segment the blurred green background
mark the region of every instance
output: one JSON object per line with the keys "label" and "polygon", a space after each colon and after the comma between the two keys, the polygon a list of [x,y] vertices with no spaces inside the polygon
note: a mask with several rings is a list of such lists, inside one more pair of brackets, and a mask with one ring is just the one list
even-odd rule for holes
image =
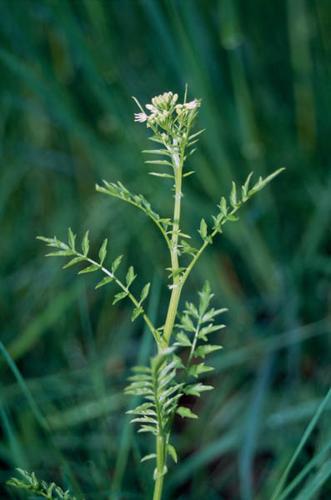
{"label": "blurred green background", "polygon": [[[184,230],[195,234],[200,218],[213,213],[220,196],[229,192],[231,180],[242,182],[251,170],[263,176],[284,165],[288,169],[244,209],[239,223],[228,226],[216,245],[206,253],[190,279],[186,297],[194,298],[205,278],[211,281],[217,307],[228,307],[227,326],[220,340],[225,349],[213,357],[214,371],[209,381],[217,388],[195,404],[200,420],[175,424],[175,442],[182,460],[168,475],[165,499],[269,499],[276,483],[330,384],[330,240],[331,176],[330,166],[331,108],[331,3],[327,0],[217,0],[1,0],[0,5],[0,138],[1,152],[0,215],[0,310],[1,320],[0,395],[0,498],[14,496],[3,484],[17,466],[36,471],[44,479],[56,481],[88,499],[149,499],[151,466],[138,462],[151,444],[148,437],[137,437],[124,414],[130,403],[122,392],[130,366],[150,356],[153,346],[140,321],[131,324],[129,303],[112,309],[113,286],[95,291],[93,277],[76,277],[74,270],[61,271],[62,262],[43,258],[44,248],[35,239],[36,234],[64,236],[69,225],[80,234],[90,227],[95,252],[105,236],[110,238],[114,256],[124,252],[126,263],[135,264],[141,284],[152,280],[153,292],[148,311],[161,324],[168,298],[164,268],[169,264],[158,233],[142,213],[95,192],[94,182],[122,180],[132,191],[144,193],[161,212],[168,215],[171,203],[169,182],[149,177],[140,151],[148,146],[146,128],[132,121],[136,108],[131,95],[143,102],[166,90],[182,93],[187,82],[191,97],[203,98],[198,127],[206,128],[190,166],[197,172],[187,180],[185,188]],[[329,407],[297,460],[294,475],[331,439]],[[331,485],[326,480],[313,498],[330,499]],[[307,498],[297,489],[298,499]]]}

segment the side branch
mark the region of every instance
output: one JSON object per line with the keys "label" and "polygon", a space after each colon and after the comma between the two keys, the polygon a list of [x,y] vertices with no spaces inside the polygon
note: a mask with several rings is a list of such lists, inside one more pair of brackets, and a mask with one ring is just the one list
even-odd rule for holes
{"label": "side branch", "polygon": [[159,342],[159,334],[146,312],[134,295],[130,292],[128,287],[114,274],[106,268],[102,266],[92,259],[84,257],[81,253],[77,253],[77,256],[82,257],[88,262],[93,265],[98,266],[101,271],[108,277],[113,279],[120,289],[127,294],[127,296],[131,301],[136,308],[141,308],[143,312],[142,311],[142,316],[146,324],[153,335],[156,341]]}
{"label": "side branch", "polygon": [[254,195],[261,190],[272,180],[282,172],[285,168],[280,168],[265,178],[260,177],[254,186],[250,188],[249,185],[253,173],[249,174],[244,184],[241,188],[241,195],[239,198],[236,184],[232,182],[232,188],[230,196],[230,207],[228,207],[226,199],[223,196],[218,206],[219,210],[218,216],[213,216],[214,225],[211,232],[208,234],[207,226],[204,220],[202,220],[204,226],[203,231],[199,231],[204,240],[199,250],[198,249],[191,261],[183,273],[181,279],[181,284],[183,286],[195,265],[208,245],[212,244],[214,238],[218,233],[222,233],[222,226],[229,221],[233,222],[237,221],[236,212]]}
{"label": "side branch", "polygon": [[171,219],[163,219],[152,209],[150,204],[143,195],[136,195],[132,193],[120,182],[116,183],[110,183],[104,180],[104,186],[96,185],[96,191],[100,192],[119,199],[125,202],[134,206],[144,212],[153,222],[157,226],[161,233],[168,247],[169,251],[171,251],[171,243],[169,238],[167,234],[167,226]]}
{"label": "side branch", "polygon": [[134,307],[131,319],[133,322],[137,317],[142,316],[157,343],[160,343],[160,334],[146,313],[142,304],[149,294],[150,283],[147,283],[141,291],[140,299],[137,299],[131,292],[130,287],[136,277],[132,266],[128,269],[124,283],[115,273],[121,262],[122,256],[117,257],[113,262],[111,266],[111,271],[106,268],[103,264],[107,254],[107,239],[105,239],[99,251],[99,261],[90,258],[88,254],[89,250],[89,244],[88,231],[86,232],[82,241],[82,252],[78,251],[75,244],[76,236],[69,227],[68,234],[68,244],[61,241],[55,237],[49,238],[39,236],[36,238],[44,242],[49,246],[58,250],[50,253],[45,256],[54,256],[71,257],[71,259],[63,268],[65,269],[80,263],[86,262],[90,265],[77,273],[82,274],[98,271],[102,271],[106,276],[97,284],[96,288],[101,287],[113,281],[114,281],[121,291],[115,295],[113,304],[127,297],[130,299]]}

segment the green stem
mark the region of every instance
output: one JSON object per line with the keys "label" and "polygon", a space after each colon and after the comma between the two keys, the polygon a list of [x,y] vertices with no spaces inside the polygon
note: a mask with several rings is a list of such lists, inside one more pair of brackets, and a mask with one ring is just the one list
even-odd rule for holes
{"label": "green stem", "polygon": [[[162,339],[158,344],[159,351],[165,348],[169,345],[170,338],[173,330],[182,288],[181,280],[178,272],[179,270],[178,248],[180,229],[182,186],[183,152],[173,151],[172,158],[175,181],[175,197],[173,217],[172,235],[170,245],[171,267],[173,277],[172,288]],[[156,476],[154,489],[153,500],[161,500],[164,482],[166,453],[166,441],[162,431],[156,438]]]}
{"label": "green stem", "polygon": [[198,340],[198,336],[200,329],[202,318],[202,316],[199,316],[199,317],[194,334],[194,337],[190,351],[190,352],[187,363],[186,370],[187,368],[187,371],[190,366],[196,346]]}
{"label": "green stem", "polygon": [[154,488],[153,500],[161,500],[162,496],[164,479],[165,455],[165,438],[161,435],[156,436],[156,469],[157,473]]}
{"label": "green stem", "polygon": [[159,388],[157,382],[157,373],[158,367],[152,363],[152,371],[156,370],[153,377],[154,382],[153,387],[155,406],[158,424],[157,428],[156,445],[156,461],[155,482],[154,489],[153,500],[161,500],[162,494],[165,471],[166,451],[166,444],[164,431],[162,419],[162,412],[160,404],[160,399]]}
{"label": "green stem", "polygon": [[173,329],[176,317],[180,298],[182,289],[182,283],[177,282],[172,290],[172,291],[169,303],[164,332],[162,339],[162,347],[164,348],[168,347]]}
{"label": "green stem", "polygon": [[163,484],[164,480],[164,476],[162,476],[156,479],[153,497],[153,500],[161,500],[162,496]]}
{"label": "green stem", "polygon": [[[209,244],[211,244],[214,238],[217,234],[221,232],[220,228],[215,228],[212,232],[204,242],[198,251],[192,259],[190,263],[183,274],[181,282],[181,286],[184,287],[183,286],[190,274],[193,268],[204,251]],[[238,210],[240,208],[241,204],[237,204],[239,205],[231,211],[228,215],[229,216],[235,215],[235,214]],[[228,219],[227,217],[221,222],[220,226],[224,225],[227,221]]]}
{"label": "green stem", "polygon": [[173,277],[172,290],[169,303],[164,329],[162,343],[163,348],[168,346],[172,333],[182,289],[182,284],[181,279],[178,273],[179,268],[178,249],[178,241],[180,230],[180,223],[182,190],[182,178],[183,154],[179,155],[179,153],[175,152],[172,155],[173,166],[175,177],[175,198],[173,218],[173,223],[171,243],[171,262]]}

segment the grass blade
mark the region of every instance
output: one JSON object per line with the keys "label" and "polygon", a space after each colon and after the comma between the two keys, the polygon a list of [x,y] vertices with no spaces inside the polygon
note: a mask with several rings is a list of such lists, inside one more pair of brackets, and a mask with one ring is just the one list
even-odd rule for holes
{"label": "grass blade", "polygon": [[276,487],[272,496],[271,500],[275,500],[278,499],[283,489],[290,471],[300,453],[311,434],[323,412],[326,408],[328,404],[331,397],[331,387],[327,393],[325,397],[317,409],[315,414],[308,425],[294,453],[282,475]]}

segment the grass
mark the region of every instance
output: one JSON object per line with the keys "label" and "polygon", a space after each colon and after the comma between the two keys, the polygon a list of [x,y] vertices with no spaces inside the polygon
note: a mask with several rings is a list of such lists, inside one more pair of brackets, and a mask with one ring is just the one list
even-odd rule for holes
{"label": "grass", "polygon": [[[204,397],[198,422],[190,422],[177,444],[183,458],[168,488],[169,498],[225,498],[270,498],[317,407],[329,389],[330,246],[329,242],[330,202],[329,136],[331,131],[329,82],[331,48],[327,34],[331,12],[327,2],[287,1],[277,3],[220,1],[190,2],[120,1],[86,1],[76,2],[27,1],[24,10],[18,2],[3,1],[0,6],[1,119],[0,224],[1,229],[0,296],[2,354],[0,358],[0,406],[1,410],[0,469],[1,485],[19,465],[92,498],[130,498],[137,488],[144,497],[153,485],[141,480],[139,458],[148,447],[134,436],[121,416],[129,403],[121,394],[129,366],[136,364],[143,326],[129,323],[129,310],[125,305],[116,311],[109,307],[111,290],[93,291],[88,278],[79,284],[44,257],[34,238],[38,234],[60,233],[69,224],[81,232],[93,225],[95,243],[108,231],[119,235],[112,242],[114,255],[124,249],[128,262],[135,260],[142,284],[150,279],[150,267],[163,268],[166,258],[153,227],[134,211],[96,196],[90,186],[104,178],[126,182],[133,191],[144,192],[157,207],[166,207],[167,185],[147,184],[141,152],[145,134],[130,118],[135,108],[129,97],[134,94],[143,101],[164,90],[182,91],[185,82],[204,103],[199,125],[208,130],[192,163],[196,173],[185,193],[187,228],[196,227],[200,216],[209,212],[221,194],[228,193],[230,179],[243,180],[252,168],[259,176],[284,164],[288,173],[251,204],[238,231],[227,230],[224,238],[203,259],[191,279],[192,297],[205,277],[209,279],[220,306],[229,307],[229,328],[222,340],[224,351],[214,356],[216,390]],[[327,422],[330,409],[326,408],[289,474],[287,486],[313,461],[305,482],[298,484],[290,494],[329,498],[328,464],[324,449],[330,439]],[[45,435],[26,396],[30,395],[51,429]],[[161,310],[166,296],[159,296]],[[13,494],[3,489],[1,496]]]}

